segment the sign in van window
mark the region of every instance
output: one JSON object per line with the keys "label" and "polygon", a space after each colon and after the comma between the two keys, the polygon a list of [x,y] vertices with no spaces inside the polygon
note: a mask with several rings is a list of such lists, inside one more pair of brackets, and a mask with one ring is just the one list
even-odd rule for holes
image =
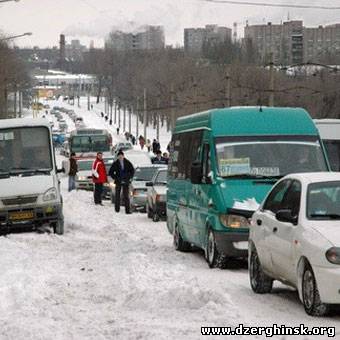
{"label": "sign in van window", "polygon": [[12,132],[6,132],[4,133],[0,133],[0,141],[9,140],[14,140],[14,133]]}
{"label": "sign in van window", "polygon": [[232,158],[230,159],[220,159],[220,174],[223,176],[229,176],[229,175],[249,173],[250,171],[250,158]]}

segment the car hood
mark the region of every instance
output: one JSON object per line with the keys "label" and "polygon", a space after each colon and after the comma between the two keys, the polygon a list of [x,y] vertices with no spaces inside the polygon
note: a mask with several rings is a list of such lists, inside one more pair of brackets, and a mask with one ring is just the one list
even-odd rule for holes
{"label": "car hood", "polygon": [[144,181],[132,181],[132,187],[135,189],[140,189],[144,188],[145,189],[146,187],[146,183],[148,182]]}
{"label": "car hood", "polygon": [[54,180],[54,176],[46,175],[38,175],[34,176],[29,176],[21,177],[15,176],[8,178],[4,179],[0,179],[0,188],[1,198],[14,197],[18,196],[33,195],[43,194],[49,189],[56,186]]}
{"label": "car hood", "polygon": [[154,186],[154,190],[157,194],[162,195],[164,195],[165,196],[167,192],[167,187],[164,185],[156,185]]}
{"label": "car hood", "polygon": [[224,207],[231,209],[247,211],[253,212],[258,209],[261,203],[266,196],[269,191],[272,187],[274,183],[271,181],[261,180],[236,179],[238,180],[226,180],[222,181],[218,184],[221,190],[220,191],[223,197],[224,203]]}
{"label": "car hood", "polygon": [[83,171],[78,171],[77,174],[78,178],[80,176],[85,177],[92,176],[92,171],[90,170],[81,170]]}
{"label": "car hood", "polygon": [[310,222],[310,226],[319,233],[323,237],[329,241],[332,245],[336,247],[340,247],[340,221],[338,220],[325,221],[323,220],[320,220],[316,221]]}

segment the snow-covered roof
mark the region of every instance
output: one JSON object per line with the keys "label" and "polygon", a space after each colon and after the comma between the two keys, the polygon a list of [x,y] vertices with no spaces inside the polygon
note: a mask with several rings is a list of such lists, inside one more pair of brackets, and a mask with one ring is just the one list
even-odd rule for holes
{"label": "snow-covered roof", "polygon": [[13,119],[6,119],[0,120],[0,129],[8,128],[27,127],[34,127],[39,126],[50,127],[49,121],[43,118],[15,118]]}

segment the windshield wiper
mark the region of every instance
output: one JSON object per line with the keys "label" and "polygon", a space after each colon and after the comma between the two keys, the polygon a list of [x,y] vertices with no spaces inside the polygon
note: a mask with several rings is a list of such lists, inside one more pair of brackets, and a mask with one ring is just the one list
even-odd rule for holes
{"label": "windshield wiper", "polygon": [[340,219],[340,214],[314,214],[310,215],[310,217],[315,218],[323,218],[336,219]]}
{"label": "windshield wiper", "polygon": [[12,175],[27,174],[32,173],[36,173],[49,174],[51,170],[52,169],[39,169],[20,167],[21,168],[17,167],[19,168],[11,168],[9,173]]}

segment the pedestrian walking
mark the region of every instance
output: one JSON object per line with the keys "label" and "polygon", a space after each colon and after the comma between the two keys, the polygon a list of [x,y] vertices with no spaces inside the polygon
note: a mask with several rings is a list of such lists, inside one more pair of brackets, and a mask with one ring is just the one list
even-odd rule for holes
{"label": "pedestrian walking", "polygon": [[147,147],[149,153],[151,150],[151,145],[152,147],[150,139],[147,139],[146,143],[146,147]]}
{"label": "pedestrian walking", "polygon": [[76,158],[76,155],[73,151],[70,155],[69,161],[68,180],[68,191],[70,192],[73,190],[75,190],[75,177],[78,171],[78,166]]}
{"label": "pedestrian walking", "polygon": [[120,203],[121,191],[123,191],[123,197],[125,208],[126,215],[131,213],[130,208],[130,202],[129,191],[130,183],[134,175],[135,170],[131,162],[124,157],[123,151],[119,151],[117,155],[118,159],[113,163],[109,171],[109,175],[111,176],[114,181],[116,186],[115,189],[115,211],[118,212],[120,211]]}
{"label": "pedestrian walking", "polygon": [[166,152],[164,152],[162,158],[163,156],[164,161],[165,159],[165,164],[168,164],[169,160],[169,154]]}
{"label": "pedestrian walking", "polygon": [[132,135],[131,140],[132,144],[135,145],[136,143],[136,137]]}
{"label": "pedestrian walking", "polygon": [[91,111],[93,108],[93,104],[91,104]]}
{"label": "pedestrian walking", "polygon": [[101,112],[101,117],[104,118],[104,114],[105,113]]}
{"label": "pedestrian walking", "polygon": [[152,150],[154,154],[157,154],[157,151],[161,150],[160,149],[160,143],[155,139],[154,138],[152,145]]}
{"label": "pedestrian walking", "polygon": [[117,134],[118,136],[119,134],[119,129],[120,131],[119,127],[116,128]]}
{"label": "pedestrian walking", "polygon": [[93,162],[92,169],[92,177],[94,185],[94,203],[97,205],[103,205],[102,203],[102,199],[103,187],[104,183],[107,183],[107,177],[105,165],[103,160],[103,156],[102,152],[98,152],[95,161]]}
{"label": "pedestrian walking", "polygon": [[144,137],[141,135],[139,138],[139,143],[142,150],[144,149],[145,141]]}

